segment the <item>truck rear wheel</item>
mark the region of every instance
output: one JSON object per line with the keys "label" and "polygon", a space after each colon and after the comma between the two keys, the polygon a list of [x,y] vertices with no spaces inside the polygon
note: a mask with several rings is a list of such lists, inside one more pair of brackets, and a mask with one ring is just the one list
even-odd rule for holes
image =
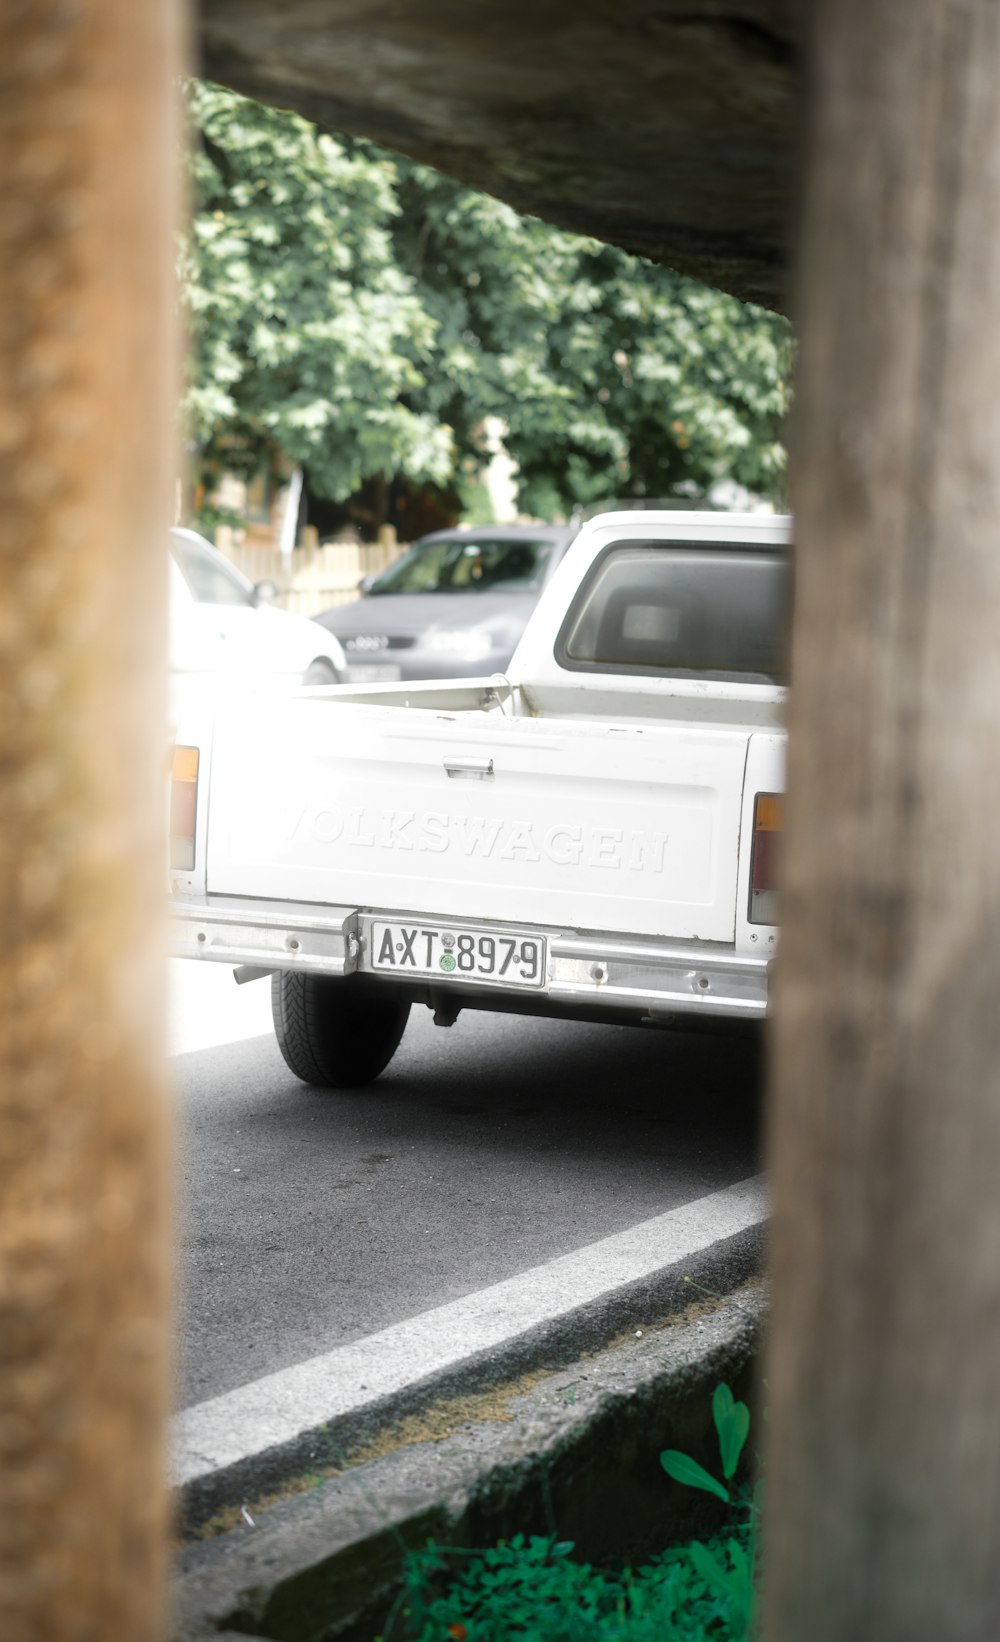
{"label": "truck rear wheel", "polygon": [[385,1069],[401,1040],[411,1005],[399,999],[392,990],[361,977],[345,979],[282,970],[271,975],[272,1016],[279,1049],[290,1070],[305,1083],[318,1087],[351,1088],[369,1084]]}

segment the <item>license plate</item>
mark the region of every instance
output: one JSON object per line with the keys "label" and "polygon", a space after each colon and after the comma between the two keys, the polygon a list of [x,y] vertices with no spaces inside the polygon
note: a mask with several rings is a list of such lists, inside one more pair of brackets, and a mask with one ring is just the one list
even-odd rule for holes
{"label": "license plate", "polygon": [[502,982],[507,985],[541,987],[545,978],[545,939],[512,931],[502,933],[466,928],[447,929],[429,925],[374,922],[372,928],[371,963],[380,972],[468,982]]}
{"label": "license plate", "polygon": [[401,678],[401,667],[397,664],[348,664],[347,681],[352,683],[385,682],[398,682]]}

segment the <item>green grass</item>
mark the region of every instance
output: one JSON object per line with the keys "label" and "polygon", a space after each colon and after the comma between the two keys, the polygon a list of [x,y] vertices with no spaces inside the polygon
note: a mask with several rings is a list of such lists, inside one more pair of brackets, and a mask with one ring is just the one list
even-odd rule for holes
{"label": "green grass", "polygon": [[729,1504],[733,1521],[728,1531],[710,1540],[669,1548],[639,1568],[613,1572],[573,1560],[571,1543],[521,1535],[487,1550],[465,1551],[431,1544],[407,1556],[404,1586],[378,1642],[514,1642],[750,1642],[755,1632],[757,1490],[734,1489],[732,1482],[750,1427],[746,1405],[734,1401],[728,1386],[718,1386],[713,1398],[713,1417],[719,1441],[721,1481],[684,1453],[667,1449],[659,1456],[664,1470],[675,1480],[713,1494]]}

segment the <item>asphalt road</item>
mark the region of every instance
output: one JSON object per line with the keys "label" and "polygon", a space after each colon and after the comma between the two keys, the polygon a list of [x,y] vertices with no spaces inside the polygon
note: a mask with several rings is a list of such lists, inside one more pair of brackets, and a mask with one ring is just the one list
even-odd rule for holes
{"label": "asphalt road", "polygon": [[172,1063],[180,1121],[178,1172],[179,1316],[178,1407],[197,1403],[471,1293],[747,1178],[759,1169],[760,1064],[751,1039],[466,1014],[450,1029],[435,1028],[427,1011],[415,1009],[398,1054],[377,1084],[355,1094],[310,1091],[286,1069],[270,1033],[267,982],[237,988],[223,966],[174,963]]}

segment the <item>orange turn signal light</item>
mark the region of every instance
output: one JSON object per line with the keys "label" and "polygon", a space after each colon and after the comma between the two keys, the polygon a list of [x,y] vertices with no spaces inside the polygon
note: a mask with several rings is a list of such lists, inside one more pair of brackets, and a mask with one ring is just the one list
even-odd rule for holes
{"label": "orange turn signal light", "polygon": [[784,794],[759,793],[756,798],[754,821],[754,830],[772,832],[784,830]]}
{"label": "orange turn signal light", "polygon": [[173,754],[172,769],[172,780],[177,781],[196,782],[198,777],[199,757],[199,749],[195,747],[183,746],[175,746]]}

